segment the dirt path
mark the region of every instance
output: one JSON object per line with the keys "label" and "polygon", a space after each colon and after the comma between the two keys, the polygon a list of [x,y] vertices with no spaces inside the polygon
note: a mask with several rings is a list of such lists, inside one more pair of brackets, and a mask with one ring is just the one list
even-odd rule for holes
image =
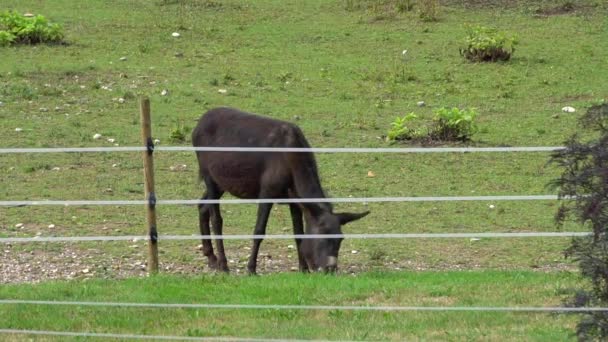
{"label": "dirt path", "polygon": [[[147,276],[145,254],[145,249],[140,245],[128,253],[116,255],[97,248],[85,249],[71,245],[57,245],[51,250],[38,249],[24,250],[23,247],[6,244],[0,250],[0,284],[21,283],[35,283],[52,280],[104,278],[116,279]],[[433,270],[460,270],[483,269],[474,264],[451,264],[431,265],[410,260],[390,261],[361,264],[346,256],[341,259],[340,274],[353,274],[373,270],[397,271],[402,270],[416,271]],[[193,275],[211,271],[207,268],[205,259],[197,248],[193,246],[191,253],[185,252],[194,260],[182,261],[163,256],[160,265],[161,272],[170,274]],[[280,272],[297,272],[297,261],[294,254],[276,254],[260,253],[258,260],[258,273],[265,274]],[[249,252],[247,247],[231,251],[229,257],[229,265],[232,274],[246,274],[246,266]],[[564,263],[547,267],[528,268],[537,271],[575,270],[572,265]]]}

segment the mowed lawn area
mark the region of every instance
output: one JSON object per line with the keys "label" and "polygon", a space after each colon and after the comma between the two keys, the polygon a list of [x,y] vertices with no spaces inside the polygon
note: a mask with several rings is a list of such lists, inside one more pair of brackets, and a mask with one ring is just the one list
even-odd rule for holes
{"label": "mowed lawn area", "polygon": [[[2,328],[123,334],[204,337],[215,336],[270,339],[372,340],[486,340],[515,341],[528,340],[565,341],[571,338],[574,330],[575,316],[548,313],[398,311],[345,310],[331,306],[451,306],[459,307],[482,306],[559,306],[561,298],[577,285],[577,278],[568,272],[486,271],[431,272],[397,272],[367,273],[354,276],[336,276],[288,274],[275,274],[256,277],[214,276],[183,277],[167,276],[121,280],[92,280],[84,282],[49,282],[38,285],[11,285],[0,288],[2,298],[66,301],[191,304],[320,305],[331,307],[326,309],[306,309],[156,308],[6,304],[0,306],[0,323]],[[26,335],[5,335],[2,340],[22,340]],[[50,340],[66,340],[63,336]]]}
{"label": "mowed lawn area", "polygon": [[[66,44],[0,47],[0,148],[19,147],[135,146],[140,144],[139,97],[149,97],[152,105],[152,133],[161,146],[190,146],[190,132],[203,112],[216,106],[229,106],[297,123],[313,147],[420,147],[414,143],[388,143],[385,138],[395,118],[414,111],[421,121],[430,122],[439,107],[475,108],[479,130],[470,141],[432,145],[456,147],[559,146],[578,130],[577,119],[588,106],[608,97],[603,71],[608,52],[606,3],[590,0],[570,1],[571,7],[548,1],[441,1],[436,21],[421,20],[417,3],[411,11],[398,12],[396,0],[223,1],[193,0],[70,1],[0,0],[0,9],[41,15],[64,26]],[[449,306],[558,306],[571,287],[582,286],[572,260],[563,257],[571,238],[349,239],[342,244],[338,277],[297,275],[297,257],[291,240],[264,240],[259,263],[260,277],[243,277],[251,241],[239,240],[226,242],[231,276],[211,275],[196,241],[160,241],[161,277],[145,278],[146,249],[143,241],[91,243],[3,243],[0,248],[0,299],[70,300],[127,302]],[[0,328],[194,336],[384,340],[566,340],[572,337],[576,317],[543,313],[449,312],[354,312],[339,310],[216,310],[67,307],[1,304]],[[401,154],[360,153],[316,154],[323,185],[330,197],[538,195],[556,194],[547,184],[560,174],[546,152]],[[142,162],[139,153],[0,154],[0,201],[33,200],[143,200]],[[337,212],[371,210],[371,215],[344,228],[345,233],[462,233],[584,231],[571,221],[558,229],[553,220],[560,203],[554,200],[335,204]],[[146,233],[145,212],[141,206],[0,207],[0,237],[142,235]],[[198,184],[195,154],[188,152],[156,152],[155,156],[156,190],[158,199],[198,199],[204,188]],[[519,38],[511,60],[498,63],[469,63],[461,55],[468,25],[489,26]],[[158,206],[158,233],[184,236],[198,233],[198,215],[195,206]],[[252,234],[256,213],[255,205],[223,205],[224,234]],[[291,220],[286,206],[274,206],[267,234],[290,234]],[[565,105],[577,109],[573,114],[561,111]],[[23,335],[1,335],[21,341]]]}

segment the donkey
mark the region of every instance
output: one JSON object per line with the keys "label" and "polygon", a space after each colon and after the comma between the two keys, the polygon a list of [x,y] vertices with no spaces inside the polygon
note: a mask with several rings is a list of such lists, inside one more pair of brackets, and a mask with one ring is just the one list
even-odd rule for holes
{"label": "donkey", "polygon": [[[200,178],[205,183],[206,189],[202,200],[220,199],[225,192],[244,199],[283,198],[326,198],[321,186],[315,159],[312,152],[258,152],[196,151]],[[310,147],[301,130],[294,124],[248,113],[230,108],[221,107],[210,110],[202,116],[192,133],[193,147],[279,147],[306,148]],[[341,226],[365,216],[370,212],[356,213],[334,213],[330,202],[289,204],[294,234],[341,234]],[[337,260],[342,238],[296,239],[300,271],[304,272],[322,270],[326,272],[336,272]],[[221,235],[223,222],[218,204],[199,204],[199,226],[202,235],[210,235],[210,222],[215,235]],[[208,257],[209,268],[229,272],[222,239],[216,240],[217,257],[214,253],[211,241],[203,238],[203,254]],[[264,235],[273,203],[260,203],[258,209],[254,235]],[[256,238],[253,242],[247,268],[250,274],[256,274],[257,258],[262,239]],[[306,224],[304,230],[303,218]]]}

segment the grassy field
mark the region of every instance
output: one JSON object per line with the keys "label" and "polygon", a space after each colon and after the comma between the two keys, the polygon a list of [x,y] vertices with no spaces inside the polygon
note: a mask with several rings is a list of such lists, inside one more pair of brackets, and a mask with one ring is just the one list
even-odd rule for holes
{"label": "grassy field", "polygon": [[[480,272],[432,272],[366,273],[351,277],[280,274],[257,277],[210,276],[194,277],[172,277],[164,276],[116,281],[106,280],[92,280],[84,283],[68,282],[53,282],[42,285],[3,286],[0,290],[2,298],[40,299],[71,301],[107,301],[159,303],[202,303],[261,304],[403,306],[537,306],[560,305],[559,301],[577,281],[571,274],[562,272],[553,273],[484,271]],[[532,340],[565,341],[571,338],[574,316],[537,313],[439,312],[376,312],[325,310],[271,310],[129,308],[11,305],[1,305],[0,310],[0,324],[2,328],[153,335],[246,337],[255,338],[371,340],[491,340],[511,341]],[[5,335],[2,340],[21,340],[25,335]]]}
{"label": "grassy field", "polygon": [[[430,121],[434,110],[445,105],[478,109],[480,130],[466,146],[557,146],[577,130],[576,119],[588,105],[608,97],[602,72],[608,50],[606,4],[591,0],[572,1],[572,11],[552,2],[444,1],[437,22],[424,22],[415,11],[399,13],[389,6],[366,6],[373,1],[237,1],[187,0],[77,1],[0,0],[0,8],[41,14],[65,26],[67,45],[10,47],[0,49],[0,147],[130,146],[139,144],[138,97],[149,96],[152,102],[153,135],[164,145],[189,145],[188,135],[200,115],[214,106],[230,106],[298,123],[314,147],[387,147],[383,138],[395,117],[412,111]],[[321,154],[317,156],[324,187],[331,197],[498,195],[531,195],[555,193],[546,184],[560,172],[548,163],[547,153],[506,153],[496,154]],[[432,240],[346,240],[339,261],[344,274],[366,271],[430,271],[387,276],[393,282],[400,277],[434,279],[443,290],[449,276],[461,279],[464,292],[471,288],[465,279],[473,274],[485,281],[535,269],[549,273],[525,273],[539,281],[521,285],[527,292],[555,286],[561,270],[573,270],[572,262],[562,257],[569,238],[534,239]],[[0,200],[89,199],[143,199],[142,157],[132,153],[0,155]],[[554,201],[487,202],[339,204],[337,210],[372,210],[372,215],[345,228],[346,233],[483,232],[556,231],[553,216],[559,204]],[[0,247],[0,283],[66,278],[121,278],[143,274],[144,244],[138,241],[125,243],[41,244],[13,244]],[[144,211],[138,207],[52,207],[0,208],[0,237],[144,234]],[[533,315],[538,331],[526,315],[465,314],[471,326],[454,326],[453,314],[424,314],[388,314],[386,324],[396,324],[395,318],[416,319],[415,334],[399,329],[347,337],[352,339],[449,338],[436,331],[459,331],[454,339],[498,339],[484,334],[487,317],[521,325],[520,335],[541,339],[566,338],[572,324],[548,315]],[[465,35],[465,24],[490,25],[518,36],[520,42],[510,62],[473,65],[459,55]],[[196,199],[203,190],[197,183],[195,158],[192,153],[156,153],[157,197],[164,199]],[[164,273],[197,274],[208,271],[195,241],[160,243],[160,261]],[[263,274],[290,270],[298,265],[291,241],[264,241],[259,269]],[[197,234],[196,208],[168,206],[158,208],[160,234]],[[226,204],[224,211],[225,234],[251,234],[256,207]],[[233,273],[241,273],[245,265],[250,241],[227,242],[227,253]],[[275,207],[269,223],[268,234],[290,232],[290,220],[287,208]],[[218,284],[264,283],[268,280],[305,281],[298,275],[275,275],[254,280],[213,277]],[[347,338],[336,331],[311,330],[302,337]],[[311,282],[339,284],[349,278],[312,278]],[[558,296],[545,294],[535,304],[556,304]],[[50,287],[110,284],[99,280]],[[478,273],[446,273],[446,277],[434,272],[475,269]],[[276,337],[290,337],[288,328],[276,331]],[[485,305],[482,295],[466,305]],[[577,113],[560,112],[565,105],[576,107]],[[583,229],[569,222],[563,230],[574,231]],[[180,284],[180,279],[162,278],[166,282]],[[250,336],[266,336],[259,331],[250,330]],[[240,335],[237,330],[226,330],[225,335]],[[137,279],[115,285],[137,284]],[[556,328],[552,336],[541,333]],[[192,315],[184,311],[178,320]],[[6,323],[19,327],[20,320]]]}

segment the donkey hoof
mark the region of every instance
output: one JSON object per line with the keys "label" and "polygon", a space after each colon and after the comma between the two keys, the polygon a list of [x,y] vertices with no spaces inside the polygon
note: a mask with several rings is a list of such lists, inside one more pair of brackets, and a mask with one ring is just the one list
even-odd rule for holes
{"label": "donkey hoof", "polygon": [[226,263],[219,263],[217,269],[217,270],[225,273],[229,273],[229,269]]}
{"label": "donkey hoof", "polygon": [[217,270],[218,268],[218,262],[216,257],[212,255],[208,257],[208,267],[213,270]]}

